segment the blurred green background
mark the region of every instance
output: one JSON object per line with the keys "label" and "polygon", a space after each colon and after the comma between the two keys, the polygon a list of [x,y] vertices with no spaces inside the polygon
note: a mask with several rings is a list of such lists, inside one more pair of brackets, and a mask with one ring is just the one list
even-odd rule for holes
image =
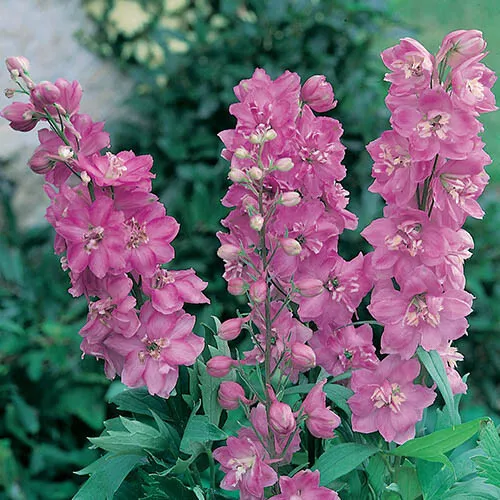
{"label": "blurred green background", "polygon": [[[226,294],[215,234],[226,211],[219,203],[227,186],[227,164],[218,157],[222,146],[215,134],[235,124],[227,109],[235,99],[231,88],[243,78],[249,78],[256,66],[264,67],[274,78],[287,69],[298,72],[304,80],[314,74],[325,74],[334,87],[339,104],[332,114],[344,124],[348,177],[344,183],[351,192],[351,208],[360,218],[359,231],[381,212],[381,199],[365,190],[370,183],[371,162],[363,147],[388,127],[388,113],[383,103],[388,86],[383,80],[385,69],[377,53],[408,35],[421,41],[431,52],[436,52],[443,35],[455,29],[482,29],[491,53],[484,62],[500,72],[500,7],[495,0],[469,1],[313,0],[81,0],[91,23],[77,34],[83,45],[113,63],[134,83],[132,92],[124,98],[125,119],[108,124],[114,150],[132,149],[138,154],[151,153],[155,159],[155,190],[171,214],[181,222],[181,232],[176,241],[176,268],[194,267],[208,283],[212,307],[196,310],[202,322],[212,314],[224,317],[245,304]],[[80,359],[78,331],[85,321],[86,304],[67,295],[68,283],[52,250],[52,232],[45,226],[22,230],[10,203],[16,186],[0,178],[2,212],[0,253],[0,499],[65,499],[71,497],[81,479],[72,473],[96,458],[85,437],[100,433],[103,419],[114,411],[105,401],[120,386],[105,380],[101,364],[92,359]],[[500,225],[500,114],[484,116],[486,149],[494,160],[488,171],[493,179],[481,201],[487,213],[485,220],[466,223],[476,242],[475,254],[466,267],[468,290],[477,297],[468,337],[457,343],[467,359],[459,367],[461,373],[470,373],[468,394],[463,401],[465,419],[500,413],[498,396],[500,311],[500,256],[498,232]],[[357,231],[344,234],[340,251],[347,259],[366,247]]]}

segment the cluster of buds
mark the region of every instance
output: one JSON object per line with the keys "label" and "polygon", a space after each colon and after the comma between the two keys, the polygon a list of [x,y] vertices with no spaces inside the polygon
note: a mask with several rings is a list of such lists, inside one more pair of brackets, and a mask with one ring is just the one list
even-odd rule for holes
{"label": "cluster of buds", "polygon": [[367,146],[374,162],[372,174],[375,180],[369,190],[380,194],[387,203],[383,218],[374,221],[361,233],[375,249],[370,256],[370,273],[375,283],[369,310],[374,318],[385,326],[381,341],[381,352],[389,355],[376,367],[357,371],[353,374],[351,386],[356,393],[350,400],[353,429],[362,432],[379,431],[387,441],[403,442],[414,436],[414,425],[422,416],[423,408],[432,404],[434,397],[431,390],[411,383],[420,371],[419,361],[414,358],[418,346],[428,351],[435,350],[441,355],[453,393],[464,393],[467,388],[455,369],[456,361],[463,358],[450,343],[466,334],[473,296],[465,291],[464,260],[470,257],[473,239],[462,227],[467,216],[481,218],[484,214],[477,201],[488,181],[484,166],[491,162],[478,135],[482,128],[477,115],[496,109],[491,88],[497,77],[481,61],[485,55],[485,43],[480,32],[459,30],[446,35],[435,57],[414,39],[407,38],[382,53],[383,62],[392,71],[385,76],[391,84],[386,102],[391,112],[391,129]]}
{"label": "cluster of buds", "polygon": [[29,73],[29,61],[23,57],[9,57],[6,65],[17,87],[6,92],[6,96],[27,95],[28,102],[15,101],[0,112],[14,130],[29,131],[39,124],[47,125],[38,131],[39,144],[28,164],[34,172],[44,176],[46,192],[51,201],[45,216],[56,232],[54,248],[71,279],[70,293],[76,297],[84,294],[89,304],[88,320],[81,330],[83,353],[105,359],[105,374],[112,379],[118,373],[128,387],[147,386],[150,393],[168,397],[177,382],[179,365],[192,365],[204,347],[204,340],[193,333],[195,318],[183,310],[184,303],[208,303],[202,292],[207,285],[191,270],[167,270],[164,265],[173,259],[174,253],[171,243],[180,228],[174,217],[167,216],[165,208],[151,192],[153,177],[151,155],[136,156],[130,151],[100,153],[109,146],[109,136],[103,129],[105,123],[92,121],[91,116],[79,113],[82,90],[78,82],[59,79],[54,83],[43,81],[35,84]]}

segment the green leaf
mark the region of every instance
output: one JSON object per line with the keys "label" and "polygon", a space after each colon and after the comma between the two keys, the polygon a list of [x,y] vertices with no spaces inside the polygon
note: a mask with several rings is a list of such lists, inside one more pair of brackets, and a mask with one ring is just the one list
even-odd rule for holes
{"label": "green leaf", "polygon": [[40,424],[38,415],[38,411],[33,407],[26,403],[26,402],[22,397],[17,394],[13,394],[12,399],[13,404],[16,411],[17,417],[19,421],[26,431],[30,434],[36,434],[40,429]]}
{"label": "green leaf", "polygon": [[181,451],[187,454],[196,454],[205,448],[208,443],[215,441],[223,440],[228,437],[226,433],[210,422],[207,415],[192,415],[189,420],[185,429],[180,446]]}
{"label": "green leaf", "polygon": [[498,500],[500,497],[500,488],[493,485],[487,484],[483,478],[477,477],[465,482],[456,483],[446,494],[439,498],[439,500]]}
{"label": "green leaf", "polygon": [[382,493],[385,487],[385,476],[387,472],[385,463],[380,454],[376,454],[371,457],[367,466],[366,471],[368,475],[368,480],[374,491],[379,495]]}
{"label": "green leaf", "polygon": [[84,386],[77,386],[62,394],[59,400],[59,405],[60,411],[74,415],[79,418],[88,425],[99,432],[102,429],[105,416],[106,407],[102,399],[102,388],[98,387]]}
{"label": "green leaf", "polygon": [[200,386],[202,397],[202,403],[204,412],[208,417],[211,423],[217,426],[219,423],[220,417],[222,413],[222,409],[217,400],[217,396],[220,383],[220,379],[210,376],[207,372],[205,364],[199,358],[196,364],[198,371]]}
{"label": "green leaf", "polygon": [[500,488],[500,438],[496,429],[492,421],[490,421],[480,430],[480,437],[479,446],[485,452],[487,456],[478,456],[473,458],[477,468],[478,475],[486,479],[487,482]]}
{"label": "green leaf", "polygon": [[150,484],[144,486],[145,497],[141,497],[145,500],[158,500],[162,499],[175,500],[197,500],[197,495],[177,478],[172,477],[150,476]]}
{"label": "green leaf", "polygon": [[168,420],[169,416],[166,405],[165,400],[155,396],[150,395],[146,387],[140,387],[142,388],[130,389],[121,392],[112,398],[111,402],[116,405],[119,410],[144,415],[151,415],[151,411],[153,411],[163,419]]}
{"label": "green leaf", "polygon": [[419,497],[422,493],[416,470],[414,466],[407,461],[403,466],[398,469],[396,473],[397,477],[397,483],[399,487],[399,491],[403,499],[404,500],[414,500]]}
{"label": "green leaf", "polygon": [[85,468],[75,473],[81,475],[90,474],[90,478],[86,481],[74,497],[73,500],[111,500],[118,489],[129,473],[139,464],[145,462],[144,456],[138,455],[116,455],[108,453]]}
{"label": "green leaf", "polygon": [[341,385],[337,384],[324,384],[323,391],[325,392],[328,399],[350,416],[351,412],[350,408],[347,403],[347,401],[354,393],[353,391]]}
{"label": "green leaf", "polygon": [[159,417],[155,417],[158,429],[138,420],[132,420],[120,416],[119,419],[125,430],[112,430],[107,428],[103,434],[99,437],[89,439],[94,445],[112,453],[119,454],[131,454],[144,456],[148,453],[163,453],[169,449],[172,456],[176,457],[177,453],[176,448],[177,431],[166,423],[161,421]]}
{"label": "green leaf", "polygon": [[343,444],[334,445],[329,448],[319,457],[312,470],[319,470],[321,475],[321,485],[326,486],[336,479],[348,473],[357,467],[365,460],[379,451],[379,449],[373,446],[364,445],[356,443],[341,443]]}
{"label": "green leaf", "polygon": [[469,439],[480,430],[481,424],[488,420],[485,418],[480,418],[473,421],[462,424],[446,429],[433,432],[429,435],[408,441],[391,452],[390,453],[397,456],[404,456],[418,458],[450,465],[450,460],[443,454],[457,447]]}
{"label": "green leaf", "polygon": [[454,425],[458,425],[461,421],[460,416],[456,407],[454,397],[446,373],[443,361],[438,352],[434,351],[426,352],[420,345],[417,350],[418,357],[437,385],[445,402],[447,410],[450,416],[451,422]]}

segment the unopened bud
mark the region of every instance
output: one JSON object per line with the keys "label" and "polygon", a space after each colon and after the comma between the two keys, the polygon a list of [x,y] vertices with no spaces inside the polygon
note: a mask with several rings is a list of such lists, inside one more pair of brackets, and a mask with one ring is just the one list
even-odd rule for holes
{"label": "unopened bud", "polygon": [[217,333],[220,338],[227,341],[232,340],[238,337],[241,332],[242,327],[245,322],[248,321],[248,318],[233,318],[223,322],[220,326]]}
{"label": "unopened bud", "polygon": [[291,354],[290,359],[294,368],[302,372],[310,369],[316,367],[316,357],[315,353],[311,347],[305,344],[299,342],[295,342],[290,346]]}
{"label": "unopened bud", "polygon": [[82,172],[80,175],[80,177],[82,181],[85,185],[88,185],[91,181],[91,179],[89,175],[86,171],[82,171]]}
{"label": "unopened bud", "polygon": [[222,259],[226,261],[233,261],[238,260],[240,252],[240,248],[234,245],[230,244],[222,244],[217,251],[217,255]]}
{"label": "unopened bud", "polygon": [[299,294],[305,297],[314,297],[322,293],[324,290],[323,282],[321,280],[312,278],[305,278],[295,282],[294,284]]}
{"label": "unopened bud", "polygon": [[249,404],[252,402],[245,397],[245,393],[243,387],[239,384],[235,382],[229,381],[225,381],[220,384],[218,394],[217,400],[221,407],[227,410],[232,410],[238,408],[240,400],[245,404]]}
{"label": "unopened bud", "polygon": [[261,215],[257,214],[253,215],[250,219],[250,227],[256,231],[260,231],[262,228],[264,223],[264,219]]}
{"label": "unopened bud", "polygon": [[300,254],[302,250],[302,248],[300,244],[296,239],[290,238],[281,238],[280,241],[281,246],[286,254],[290,256],[295,256]]}
{"label": "unopened bud", "polygon": [[234,154],[237,158],[241,159],[245,159],[250,157],[250,153],[243,147],[239,147],[235,150]]}
{"label": "unopened bud", "polygon": [[262,179],[263,173],[261,169],[257,167],[251,167],[248,172],[248,176],[253,180],[259,181],[258,180]]}
{"label": "unopened bud", "polygon": [[59,146],[58,151],[58,155],[61,159],[62,161],[66,161],[74,157],[74,153],[73,149],[69,146],[63,145],[65,146]]}
{"label": "unopened bud", "polygon": [[271,128],[264,133],[263,138],[264,141],[270,141],[274,140],[277,136],[277,134],[275,130]]}
{"label": "unopened bud", "polygon": [[267,286],[265,280],[259,279],[250,286],[249,294],[254,303],[260,303],[264,302],[267,296]]}
{"label": "unopened bud", "polygon": [[225,356],[216,356],[207,361],[207,372],[211,377],[221,378],[227,376],[231,370],[236,361],[229,357]]}
{"label": "unopened bud", "polygon": [[232,295],[237,296],[243,295],[246,291],[248,287],[247,283],[241,278],[232,278],[228,280],[227,288],[228,292]]}
{"label": "unopened bud", "polygon": [[15,74],[17,78],[20,75],[28,72],[29,68],[29,60],[22,56],[13,56],[6,58],[5,62],[7,69],[14,78]]}
{"label": "unopened bud", "polygon": [[300,193],[299,193],[295,191],[291,191],[281,194],[279,201],[280,204],[286,207],[292,207],[297,205],[300,203],[301,199]]}
{"label": "unopened bud", "polygon": [[249,137],[249,142],[253,144],[260,144],[262,141],[262,135],[254,132]]}
{"label": "unopened bud", "polygon": [[32,91],[32,96],[33,102],[37,108],[53,104],[61,97],[61,93],[58,87],[52,83],[48,81],[42,81],[35,86]]}
{"label": "unopened bud", "polygon": [[294,166],[294,164],[291,158],[285,157],[287,158],[280,158],[274,165],[275,169],[282,172],[287,172],[291,170]]}
{"label": "unopened bud", "polygon": [[325,75],[314,75],[305,82],[301,90],[301,99],[310,106],[310,108],[317,112],[324,112],[333,109],[337,103],[334,99],[334,95],[332,87],[326,80]]}
{"label": "unopened bud", "polygon": [[242,170],[238,169],[231,169],[228,175],[228,177],[232,182],[237,183],[241,183],[247,181],[248,179],[246,175]]}
{"label": "unopened bud", "polygon": [[296,421],[292,411],[288,404],[276,401],[271,404],[269,412],[269,421],[272,428],[277,434],[284,435],[289,435],[296,429]]}
{"label": "unopened bud", "polygon": [[5,97],[9,98],[13,98],[15,94],[15,89],[9,88],[8,88],[4,90],[4,93]]}

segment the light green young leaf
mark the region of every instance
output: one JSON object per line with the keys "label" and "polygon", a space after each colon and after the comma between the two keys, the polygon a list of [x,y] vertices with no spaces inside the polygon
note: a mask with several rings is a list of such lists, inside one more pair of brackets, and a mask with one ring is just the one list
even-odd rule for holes
{"label": "light green young leaf", "polygon": [[446,408],[449,413],[452,425],[458,425],[461,421],[455,402],[442,359],[437,351],[433,351],[427,352],[419,345],[417,352],[419,359],[436,383],[442,395],[446,405]]}
{"label": "light green young leaf", "polygon": [[496,486],[500,488],[500,438],[496,429],[492,421],[490,421],[480,430],[480,437],[479,446],[486,454],[486,456],[478,456],[473,458],[477,468],[478,475],[486,479],[486,482]]}
{"label": "light green young leaf", "polygon": [[321,475],[321,485],[326,486],[336,479],[348,473],[357,467],[365,460],[379,451],[377,447],[354,443],[341,443],[343,444],[334,445],[329,448],[319,457],[312,470],[319,470]]}
{"label": "light green young leaf", "polygon": [[450,460],[443,454],[454,449],[472,437],[479,431],[481,424],[487,421],[486,417],[478,419],[446,429],[433,432],[429,435],[408,441],[391,452],[390,453],[397,456],[402,456],[418,458],[441,463],[451,465]]}

